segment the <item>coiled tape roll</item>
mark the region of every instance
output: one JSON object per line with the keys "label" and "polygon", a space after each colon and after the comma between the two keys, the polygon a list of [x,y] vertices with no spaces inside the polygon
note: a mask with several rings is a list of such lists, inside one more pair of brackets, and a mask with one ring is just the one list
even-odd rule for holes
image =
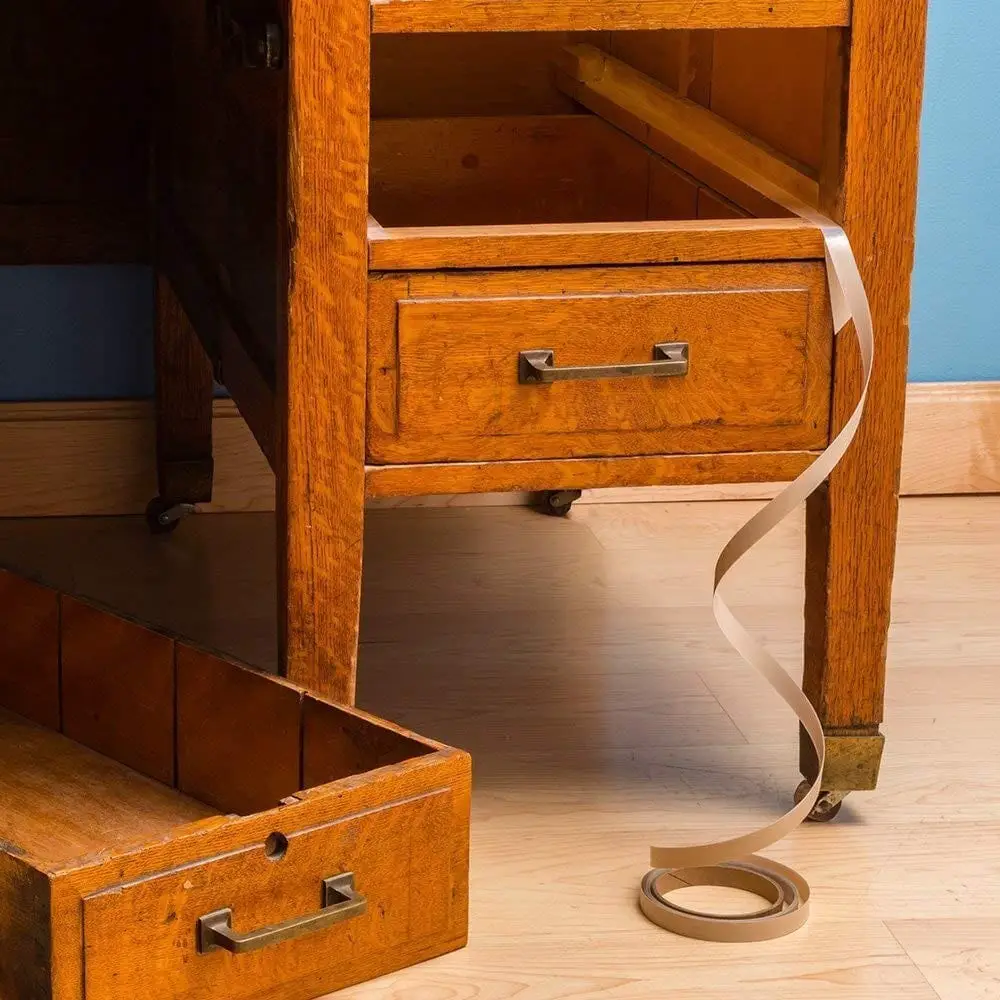
{"label": "coiled tape roll", "polygon": [[[721,632],[746,662],[756,669],[796,714],[814,748],[818,766],[815,780],[801,801],[773,824],[730,840],[687,847],[651,847],[652,869],[642,880],[639,898],[641,911],[655,923],[677,934],[713,941],[761,941],[782,936],[799,928],[808,917],[809,887],[805,880],[791,869],[756,855],[788,834],[807,817],[819,796],[825,759],[825,746],[821,722],[802,690],[757,640],[740,624],[719,593],[719,587],[734,564],[817,489],[839,463],[854,438],[863,414],[873,367],[874,337],[870,306],[851,246],[842,228],[798,203],[791,203],[784,194],[762,179],[755,187],[818,226],[824,235],[829,290],[835,331],[838,335],[853,319],[862,364],[862,391],[854,412],[824,452],[804,472],[756,514],[730,539],[715,564],[713,610]],[[747,890],[764,898],[762,909],[739,917],[694,911],[671,902],[666,896],[675,889],[692,885],[720,885]]]}

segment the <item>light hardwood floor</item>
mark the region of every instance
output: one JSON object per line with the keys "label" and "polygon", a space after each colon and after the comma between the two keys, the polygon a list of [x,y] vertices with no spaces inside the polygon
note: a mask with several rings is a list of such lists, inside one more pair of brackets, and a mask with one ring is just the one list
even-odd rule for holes
{"label": "light hardwood floor", "polygon": [[[475,772],[470,946],[463,951],[339,995],[354,1000],[480,1000],[811,998],[958,1000],[1000,997],[1000,511],[1000,497],[912,499],[903,503],[888,687],[887,745],[880,790],[849,797],[837,822],[804,827],[769,853],[803,872],[814,889],[814,913],[806,928],[785,940],[755,945],[718,945],[675,938],[645,922],[634,903],[649,844],[717,837],[747,828],[783,811],[797,780],[795,730],[789,714],[727,647],[714,627],[709,608],[711,569],[717,550],[757,503],[588,505],[563,522],[520,508],[431,509],[372,512],[368,520],[360,705],[473,753]],[[171,538],[149,538],[139,519],[0,521],[0,560],[266,667],[275,663],[271,516],[205,515],[187,522]],[[801,653],[802,520],[784,526],[737,570],[727,591],[739,613],[793,671]]]}

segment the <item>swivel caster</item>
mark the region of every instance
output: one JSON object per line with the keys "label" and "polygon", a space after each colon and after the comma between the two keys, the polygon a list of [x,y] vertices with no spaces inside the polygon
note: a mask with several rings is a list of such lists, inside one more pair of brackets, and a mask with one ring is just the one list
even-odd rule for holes
{"label": "swivel caster", "polygon": [[563,517],[567,516],[574,502],[582,496],[582,490],[551,490],[543,493],[540,509],[543,513],[553,516]]}
{"label": "swivel caster", "polygon": [[158,495],[150,501],[146,508],[145,517],[150,533],[155,535],[168,534],[176,530],[181,520],[195,512],[195,505],[188,503],[169,503]]}
{"label": "swivel caster", "polygon": [[[821,791],[813,808],[807,816],[807,820],[811,822],[829,822],[837,816],[848,793],[844,791]],[[811,781],[803,780],[798,786],[794,794],[794,800],[796,804],[800,802],[808,791],[811,785]]]}

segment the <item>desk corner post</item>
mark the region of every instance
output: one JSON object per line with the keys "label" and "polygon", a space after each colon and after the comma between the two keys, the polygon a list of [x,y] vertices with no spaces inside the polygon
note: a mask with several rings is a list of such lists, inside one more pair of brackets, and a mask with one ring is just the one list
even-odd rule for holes
{"label": "desk corner post", "polygon": [[287,114],[284,197],[286,213],[282,259],[286,267],[287,307],[279,346],[277,409],[279,486],[277,499],[280,654],[284,673],[292,680],[340,703],[354,702],[360,603],[364,510],[365,411],[370,0],[287,0]]}

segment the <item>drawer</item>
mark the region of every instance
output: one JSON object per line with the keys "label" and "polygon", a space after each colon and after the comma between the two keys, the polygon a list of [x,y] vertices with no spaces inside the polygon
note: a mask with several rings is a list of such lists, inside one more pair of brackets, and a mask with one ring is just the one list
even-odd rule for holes
{"label": "drawer", "polygon": [[[9,634],[0,647],[0,911],[18,919],[0,923],[0,994],[6,1000],[197,1000],[269,998],[307,1000],[460,947],[466,942],[470,765],[467,755],[355,710],[330,704],[282,682],[0,570],[0,595],[16,622],[18,608],[52,638],[26,628]],[[25,696],[30,684],[44,697]]]}
{"label": "drawer", "polygon": [[451,788],[428,788],[402,801],[385,801],[332,820],[303,828],[276,817],[273,825],[284,832],[280,842],[257,839],[219,855],[108,887],[83,899],[85,997],[103,1000],[138,998],[155,983],[156,995],[181,1000],[224,997],[233,1000],[271,995],[280,988],[282,997],[313,997],[440,952],[442,941],[456,941],[450,844],[456,817]]}
{"label": "drawer", "polygon": [[[373,277],[369,287],[369,461],[395,463],[819,449],[828,439],[833,336],[823,263],[809,262],[413,274]],[[660,345],[675,345],[687,363],[653,365]]]}

